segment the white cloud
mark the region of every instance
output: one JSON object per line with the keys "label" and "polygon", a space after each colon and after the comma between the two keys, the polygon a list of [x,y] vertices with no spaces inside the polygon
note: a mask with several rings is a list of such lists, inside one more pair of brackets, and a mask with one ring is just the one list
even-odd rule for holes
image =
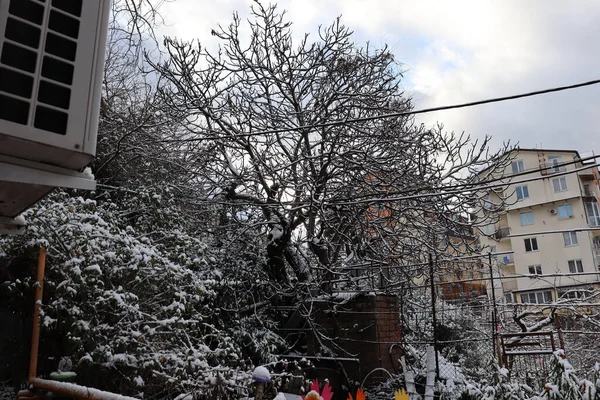
{"label": "white cloud", "polygon": [[[315,32],[319,24],[330,24],[337,15],[343,15],[342,21],[356,32],[356,40],[362,43],[369,41],[379,47],[387,41],[408,72],[404,85],[419,107],[457,103],[527,91],[597,78],[600,74],[600,55],[596,50],[600,37],[600,3],[593,0],[570,2],[555,0],[475,0],[471,1],[395,0],[331,0],[327,1],[305,0],[280,1],[281,7],[288,10],[288,18],[294,22],[295,37],[300,37],[305,32]],[[474,108],[423,115],[418,119],[427,123],[442,121],[448,129],[467,132],[479,137],[485,134],[493,134],[496,146],[508,139],[528,147],[541,143],[545,146],[600,150],[600,144],[595,131],[599,122],[600,88],[592,88]],[[218,23],[229,24],[232,11],[238,10],[243,18],[248,15],[250,0],[225,0],[217,3],[205,0],[177,0],[176,4],[169,4],[165,10],[166,20],[174,24],[167,31],[186,38],[198,38],[205,43],[214,43],[209,30]]]}

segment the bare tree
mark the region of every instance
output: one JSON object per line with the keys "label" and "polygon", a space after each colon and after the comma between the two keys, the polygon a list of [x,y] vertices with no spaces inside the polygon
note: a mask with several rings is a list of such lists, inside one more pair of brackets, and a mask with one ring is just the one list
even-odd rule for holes
{"label": "bare tree", "polygon": [[[348,273],[355,266],[378,266],[392,261],[400,265],[423,259],[420,254],[443,249],[442,237],[453,229],[470,228],[470,221],[455,216],[467,214],[474,201],[475,192],[468,189],[474,172],[490,165],[500,171],[505,165],[497,162],[498,154],[488,154],[488,137],[479,143],[464,134],[445,133],[441,125],[430,128],[417,124],[412,117],[378,118],[387,113],[412,110],[412,105],[401,89],[402,71],[389,50],[357,46],[352,40],[352,32],[337,19],[332,25],[320,29],[314,43],[307,34],[298,43],[294,42],[290,24],[276,6],[264,6],[258,1],[253,6],[249,38],[240,33],[240,17],[235,13],[232,24],[211,31],[222,43],[217,53],[211,53],[197,43],[166,39],[168,58],[163,62],[149,61],[166,84],[161,88],[166,112],[186,118],[180,130],[162,142],[175,143],[188,151],[191,143],[199,143],[211,151],[210,158],[200,154],[195,159],[202,164],[197,180],[210,187],[210,200],[222,204],[227,211],[228,225],[266,235],[267,270],[273,281],[282,284],[315,281],[357,283],[361,278]],[[431,195],[449,186],[464,190]]]}

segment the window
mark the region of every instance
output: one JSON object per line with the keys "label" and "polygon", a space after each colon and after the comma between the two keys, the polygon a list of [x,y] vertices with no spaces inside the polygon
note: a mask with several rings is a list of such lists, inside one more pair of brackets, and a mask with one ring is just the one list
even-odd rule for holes
{"label": "window", "polygon": [[564,205],[560,205],[557,207],[559,220],[560,219],[573,218],[573,212],[572,207],[569,203]]}
{"label": "window", "polygon": [[512,171],[514,174],[525,171],[524,170],[524,164],[523,160],[516,160],[511,163],[512,165]]}
{"label": "window", "polygon": [[529,274],[536,275],[542,275],[542,269],[541,265],[533,265],[528,267],[529,271]]}
{"label": "window", "polygon": [[570,260],[568,261],[569,271],[571,273],[582,273],[583,271],[583,265],[581,260]]}
{"label": "window", "polygon": [[560,192],[568,190],[566,181],[566,177],[561,177],[552,180],[554,189],[554,192]]}
{"label": "window", "polygon": [[579,290],[575,289],[573,290],[568,290],[565,292],[559,293],[561,298],[566,299],[574,299],[583,300],[588,298],[592,296],[594,291],[590,290],[582,289]]}
{"label": "window", "polygon": [[559,156],[549,156],[548,159],[550,165],[555,167],[551,169],[550,168],[549,172],[554,173],[565,171],[565,167],[563,166],[557,166],[557,165],[562,163],[562,158]]}
{"label": "window", "polygon": [[517,186],[515,189],[517,195],[517,199],[520,200],[527,198],[529,198],[529,193],[527,184],[522,186]]}
{"label": "window", "polygon": [[512,293],[506,293],[505,296],[505,302],[508,303],[512,303]]}
{"label": "window", "polygon": [[563,238],[565,247],[566,246],[574,246],[578,245],[578,241],[577,234],[576,232],[563,232]]}
{"label": "window", "polygon": [[590,184],[584,184],[583,186],[584,192],[584,196],[592,196],[594,195],[591,187]]}
{"label": "window", "polygon": [[537,239],[535,238],[526,238],[528,239],[524,239],[525,248],[526,252],[538,251],[538,246]]}
{"label": "window", "polygon": [[484,210],[491,210],[493,205],[494,204],[490,201],[490,197],[489,195],[485,195],[482,199],[482,205]]}
{"label": "window", "polygon": [[491,223],[490,224],[486,224],[483,228],[483,232],[487,235],[493,235],[496,231],[495,224]]}
{"label": "window", "polygon": [[588,217],[588,222],[590,226],[595,227],[600,226],[600,211],[598,205],[598,203],[594,202],[586,202],[586,209]]}
{"label": "window", "polygon": [[534,224],[533,217],[533,212],[529,211],[531,212],[524,212],[520,213],[520,218],[521,226],[532,225]]}
{"label": "window", "polygon": [[539,304],[550,303],[552,300],[552,295],[550,291],[546,291],[542,292],[532,293],[527,293],[521,294],[521,302],[524,303],[535,304]]}

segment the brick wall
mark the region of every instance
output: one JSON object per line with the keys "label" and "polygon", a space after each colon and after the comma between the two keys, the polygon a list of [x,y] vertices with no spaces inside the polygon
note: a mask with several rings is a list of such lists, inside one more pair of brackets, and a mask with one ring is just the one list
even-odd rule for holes
{"label": "brick wall", "polygon": [[[397,360],[400,355],[399,345],[401,337],[401,330],[397,297],[388,295],[361,295],[342,305],[332,307],[332,303],[315,303],[312,308],[317,310],[313,315],[313,319],[319,331],[333,340],[322,344],[336,352],[337,357],[346,358],[358,358],[360,362],[342,361],[343,368],[350,379],[361,382],[368,373],[376,368],[383,368],[394,374],[399,366]],[[312,333],[308,336],[307,347],[307,355],[315,355],[319,353],[321,346]],[[388,377],[385,373],[379,372],[370,376],[374,379]]]}

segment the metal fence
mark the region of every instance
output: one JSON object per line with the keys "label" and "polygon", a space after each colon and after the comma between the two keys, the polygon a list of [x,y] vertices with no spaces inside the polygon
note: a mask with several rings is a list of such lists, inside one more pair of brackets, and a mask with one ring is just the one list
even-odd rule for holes
{"label": "metal fence", "polygon": [[406,287],[400,297],[403,331],[403,346],[407,351],[407,380],[415,380],[415,392],[423,393],[425,384],[423,376],[427,375],[427,348],[433,348],[435,358],[435,376],[438,382],[476,381],[490,377],[490,372],[499,367],[507,368],[511,380],[529,385],[533,388],[542,388],[551,371],[554,350],[563,349],[567,359],[575,368],[577,376],[590,379],[600,358],[600,307],[598,294],[587,299],[564,299],[546,304],[528,305],[510,302],[503,297],[496,299],[491,288],[498,287],[498,280],[487,264],[481,264],[481,273],[474,278],[458,275],[450,280],[448,271],[432,266],[429,274],[419,284]]}

